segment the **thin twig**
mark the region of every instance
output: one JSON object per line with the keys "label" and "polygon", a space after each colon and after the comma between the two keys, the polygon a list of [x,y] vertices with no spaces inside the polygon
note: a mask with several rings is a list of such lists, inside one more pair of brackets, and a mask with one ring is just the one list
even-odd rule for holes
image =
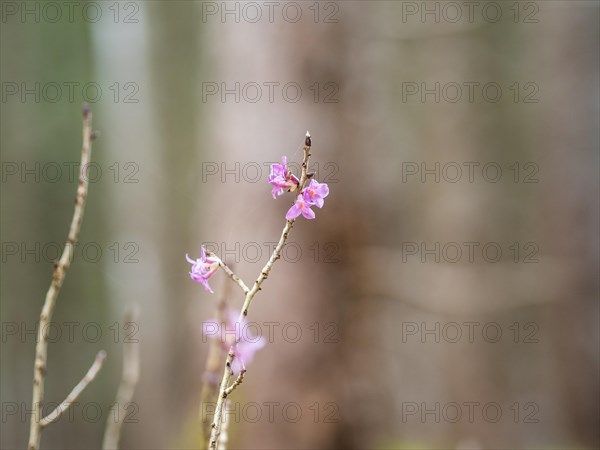
{"label": "thin twig", "polygon": [[[218,259],[219,265],[230,278],[241,288],[245,295],[249,292],[249,288],[248,287],[241,278],[234,274],[233,272],[222,260]],[[211,256],[217,256],[209,252],[206,253]]]}
{"label": "thin twig", "polygon": [[[210,422],[206,407],[216,394],[218,389],[218,373],[221,367],[222,357],[226,354],[222,344],[221,337],[210,340],[209,350],[203,380],[203,384],[200,397],[200,419],[202,423],[201,432],[202,430],[201,442],[206,443],[210,435]],[[216,314],[216,320],[221,330],[226,326],[227,319],[226,315],[228,307],[228,301],[231,283],[227,279],[223,279],[223,286],[217,307]]]}
{"label": "thin twig", "polygon": [[[118,450],[121,428],[129,405],[132,399],[139,378],[140,368],[140,360],[139,343],[137,341],[129,341],[125,340],[123,346],[123,367],[122,378],[117,393],[115,403],[112,407],[107,419],[103,442],[103,450]],[[137,324],[139,315],[139,310],[136,305],[132,305],[125,314],[125,324],[130,323]]]}
{"label": "thin twig", "polygon": [[[246,318],[251,303],[257,292],[261,289],[261,285],[268,276],[274,264],[280,257],[281,252],[289,235],[289,233],[294,223],[294,219],[287,220],[278,243],[275,248],[269,259],[251,288],[246,294],[243,306],[238,321],[240,323]],[[211,435],[209,442],[209,450],[216,450],[221,430],[224,403],[227,395],[232,392],[226,393],[230,379],[233,374],[231,367],[234,356],[233,346],[228,353],[219,390],[215,412],[212,424]],[[312,146],[310,134],[307,131],[304,148],[304,155],[302,165],[302,172],[297,192],[301,193],[308,178],[308,167],[309,163],[311,146]],[[240,384],[233,383],[231,392]]]}
{"label": "thin twig", "polygon": [[[225,416],[225,420],[222,426],[221,433],[218,445],[218,450],[227,450],[227,445],[229,440],[228,431],[228,427],[230,420],[230,416],[229,414]],[[226,411],[230,409],[230,402],[228,399],[225,404]]]}
{"label": "thin twig", "polygon": [[225,388],[224,394],[226,397],[232,392],[243,382],[244,376],[246,372],[246,369],[242,369],[239,374],[238,376],[232,385],[226,389]]}
{"label": "thin twig", "polygon": [[86,374],[79,383],[75,386],[62,403],[58,406],[49,414],[40,421],[40,427],[43,428],[58,420],[61,416],[79,396],[87,386],[89,384],[93,381],[101,368],[106,357],[106,353],[103,349],[97,355],[92,365]]}
{"label": "thin twig", "polygon": [[88,190],[88,179],[86,172],[90,161],[93,136],[92,127],[92,113],[86,104],[83,110],[83,136],[79,180],[75,202],[75,206],[66,244],[59,260],[54,266],[53,277],[49,288],[47,292],[40,317],[35,355],[33,389],[32,410],[28,448],[34,450],[39,449],[42,428],[40,420],[42,404],[44,397],[44,389],[47,366],[47,342],[46,330],[54,311],[58,294],[63,283],[74,253],[74,248],[77,242],[84,212],[84,208]]}

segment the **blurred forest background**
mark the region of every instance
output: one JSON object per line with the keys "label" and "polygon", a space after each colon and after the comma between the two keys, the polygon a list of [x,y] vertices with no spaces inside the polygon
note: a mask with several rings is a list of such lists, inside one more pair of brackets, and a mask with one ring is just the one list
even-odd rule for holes
{"label": "blurred forest background", "polygon": [[[135,394],[134,422],[123,426],[122,448],[198,448],[198,402],[208,345],[202,338],[201,322],[213,316],[218,294],[211,296],[190,280],[184,254],[197,255],[201,242],[215,242],[249,284],[268,258],[268,243],[278,240],[290,198],[273,202],[267,182],[268,166],[283,154],[298,164],[305,130],[310,130],[319,179],[330,183],[331,194],[315,221],[298,220],[290,239],[303,255],[278,262],[249,314],[254,322],[278,322],[273,341],[258,354],[234,400],[243,406],[238,420],[230,426],[230,448],[597,448],[599,411],[599,237],[599,4],[595,1],[499,2],[502,16],[494,22],[477,8],[471,21],[464,3],[460,21],[438,2],[365,1],[298,3],[303,16],[294,23],[296,5],[282,15],[286,2],[279,3],[270,22],[266,5],[257,23],[252,9],[222,18],[220,8],[244,8],[237,2],[150,1],[146,2],[93,2],[84,21],[80,1],[70,22],[66,6],[57,22],[51,9],[40,10],[40,20],[10,8],[41,8],[41,2],[2,2],[0,75],[2,82],[1,125],[1,354],[2,448],[24,448],[27,440],[35,341],[32,335],[51,276],[52,244],[65,241],[77,183],[68,177],[68,165],[80,160],[82,102],[91,96],[95,127],[100,133],[91,158],[103,171],[91,185],[80,240],[90,254],[77,252],[58,301],[53,321],[61,325],[63,337],[50,345],[46,401],[59,402],[83,375],[99,349],[109,354],[103,370],[80,398],[82,406],[97,401],[103,416],[94,422],[79,409],[44,431],[41,448],[92,449],[100,446],[105,420],[120,380],[124,311],[132,301],[140,305],[141,378]],[[478,162],[473,183],[464,176],[456,183],[404,173],[416,163],[436,164]],[[435,249],[435,243],[458,242],[465,254],[457,261],[414,252],[409,242]],[[491,103],[476,88],[474,101],[466,100],[466,82],[499,83],[503,98]],[[294,422],[275,409],[274,421],[266,417],[269,402],[300,404],[302,418]],[[438,101],[406,90],[438,82],[448,88]],[[504,253],[494,264],[481,257],[481,249],[488,242],[498,242]],[[233,89],[237,81],[248,88],[237,103],[234,95],[207,95],[215,86]],[[490,161],[502,167],[503,175],[497,183],[482,178],[481,168]],[[282,337],[283,323],[298,323],[304,336],[296,343]],[[303,93],[296,103],[285,99],[280,86],[298,82]],[[498,343],[481,337],[484,323],[495,323],[503,333]],[[449,404],[479,402],[471,421],[464,406],[459,421]],[[251,401],[262,407],[262,418],[253,423],[244,407]],[[498,420],[481,410],[487,403],[499,404],[503,415]],[[466,242],[479,242],[473,263],[466,259]],[[82,92],[84,83],[98,83],[100,96]],[[462,323],[479,323],[471,343]],[[420,14],[424,8],[440,9],[440,20]],[[253,103],[252,83],[261,85],[263,98]],[[453,85],[463,86],[463,98],[452,103]],[[70,343],[64,323],[79,323]],[[279,83],[271,103],[265,83]],[[453,341],[453,322],[461,326],[463,338]],[[17,403],[20,413],[8,416],[5,405]],[[63,91],[57,102],[50,83],[61,84]],[[419,333],[439,327],[441,339]],[[222,273],[211,282],[217,292],[222,288]],[[77,83],[71,99],[63,83]],[[23,85],[39,92],[22,96]],[[230,303],[242,306],[237,290]],[[257,259],[248,244],[263,250]],[[441,412],[421,415],[438,404]],[[57,180],[54,163],[63,169]]]}

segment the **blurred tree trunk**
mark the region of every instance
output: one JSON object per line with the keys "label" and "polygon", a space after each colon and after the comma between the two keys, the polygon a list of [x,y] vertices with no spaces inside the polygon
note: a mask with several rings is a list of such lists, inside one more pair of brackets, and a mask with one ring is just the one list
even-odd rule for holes
{"label": "blurred tree trunk", "polygon": [[[201,39],[199,11],[200,3],[181,1],[177,2],[157,2],[151,5],[149,17],[152,30],[150,47],[152,90],[157,111],[157,130],[160,150],[161,214],[165,219],[160,246],[162,271],[170,286],[168,294],[162,301],[166,328],[166,348],[170,349],[164,356],[165,372],[173,384],[180,387],[175,390],[166,388],[167,395],[164,406],[175,413],[163,418],[168,420],[171,434],[168,441],[170,446],[178,446],[179,436],[189,414],[196,418],[206,350],[196,339],[202,320],[213,314],[211,305],[202,305],[202,310],[198,309],[199,286],[193,286],[186,272],[188,264],[183,257],[188,253],[194,258],[199,254],[201,239],[198,232],[203,226],[193,221],[201,208],[197,183],[201,157],[205,150],[201,140],[204,130],[198,94],[201,78],[203,46],[208,44]],[[188,246],[173,246],[175,242]]]}

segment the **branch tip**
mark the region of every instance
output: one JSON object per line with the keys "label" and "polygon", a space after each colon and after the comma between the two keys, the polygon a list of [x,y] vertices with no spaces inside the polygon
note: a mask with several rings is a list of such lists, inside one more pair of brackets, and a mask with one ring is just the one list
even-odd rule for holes
{"label": "branch tip", "polygon": [[62,415],[75,401],[83,391],[95,378],[102,366],[107,353],[102,349],[97,355],[93,363],[79,383],[73,388],[62,403],[55,408],[52,412],[39,421],[39,426],[41,430],[59,419]]}

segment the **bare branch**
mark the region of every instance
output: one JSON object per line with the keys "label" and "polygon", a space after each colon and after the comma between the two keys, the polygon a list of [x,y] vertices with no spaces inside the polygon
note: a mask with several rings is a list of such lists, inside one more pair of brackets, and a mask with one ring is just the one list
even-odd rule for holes
{"label": "bare branch", "polygon": [[[221,429],[221,433],[218,446],[218,450],[227,450],[227,445],[229,440],[228,431],[228,427],[230,419],[229,420],[229,415],[227,415]],[[228,399],[225,404],[227,411],[230,407],[230,402]]]}
{"label": "bare branch", "polygon": [[[217,257],[219,265],[230,278],[241,288],[245,295],[247,295],[250,289],[248,287],[241,278],[234,274],[232,270],[221,260]],[[207,254],[216,257],[213,253],[207,252]]]}
{"label": "bare branch", "polygon": [[88,106],[84,104],[83,115],[83,141],[81,155],[80,171],[74,211],[69,230],[67,241],[59,261],[55,263],[52,281],[46,295],[39,322],[35,356],[32,407],[29,441],[28,446],[29,450],[35,450],[39,448],[42,428],[40,419],[42,404],[44,397],[44,389],[47,366],[47,339],[46,332],[48,324],[51,320],[55,307],[57,297],[71,262],[81,226],[88,189],[88,178],[85,173],[90,161],[93,136],[92,127],[92,114]]}
{"label": "bare branch", "polygon": [[243,382],[244,376],[246,372],[246,369],[242,369],[238,376],[232,385],[226,389],[225,388],[224,394],[226,397],[232,392]]}
{"label": "bare branch", "polygon": [[86,374],[79,383],[75,386],[62,403],[53,410],[53,411],[40,421],[40,427],[43,428],[58,420],[61,416],[79,396],[83,391],[95,378],[102,366],[106,357],[106,353],[103,349],[97,355],[92,365]]}

